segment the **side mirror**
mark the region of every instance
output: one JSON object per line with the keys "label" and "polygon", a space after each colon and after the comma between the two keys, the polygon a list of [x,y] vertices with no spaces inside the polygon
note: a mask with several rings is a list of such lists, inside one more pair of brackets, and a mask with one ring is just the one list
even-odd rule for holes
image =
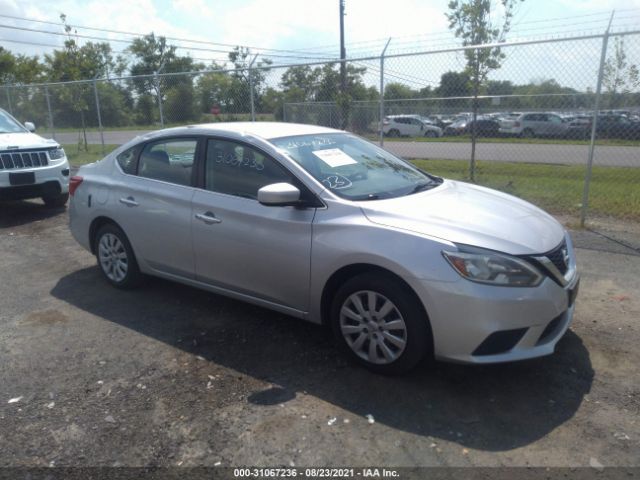
{"label": "side mirror", "polygon": [[300,199],[300,190],[294,186],[288,183],[277,183],[273,184],[267,185],[258,190],[257,198],[260,203],[267,206],[289,206],[296,205]]}
{"label": "side mirror", "polygon": [[24,126],[29,132],[35,132],[36,128],[34,124],[35,123],[30,122],[26,122],[25,121]]}

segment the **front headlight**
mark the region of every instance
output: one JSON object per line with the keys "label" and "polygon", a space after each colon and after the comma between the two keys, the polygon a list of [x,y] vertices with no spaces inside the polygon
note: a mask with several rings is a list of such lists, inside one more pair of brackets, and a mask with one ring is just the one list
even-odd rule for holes
{"label": "front headlight", "polygon": [[504,254],[473,248],[463,248],[460,252],[442,251],[443,255],[454,269],[462,276],[467,279],[475,282],[500,286],[527,287],[534,287],[540,284],[544,277],[535,267],[522,259]]}
{"label": "front headlight", "polygon": [[57,160],[62,158],[65,157],[65,152],[63,148],[59,147],[54,149],[49,150],[49,156],[51,160]]}

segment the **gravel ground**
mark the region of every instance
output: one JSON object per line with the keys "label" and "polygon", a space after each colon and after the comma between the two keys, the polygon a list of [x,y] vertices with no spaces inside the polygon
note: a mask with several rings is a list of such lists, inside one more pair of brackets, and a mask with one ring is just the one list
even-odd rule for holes
{"label": "gravel ground", "polygon": [[348,466],[640,466],[640,274],[639,253],[587,230],[575,234],[582,279],[574,324],[551,357],[516,364],[478,367],[443,364],[424,365],[402,378],[376,376],[341,359],[324,329],[272,312],[184,286],[152,279],[136,292],[122,292],[106,286],[95,265],[95,259],[77,245],[68,233],[66,210],[46,210],[36,201],[0,204],[0,413],[0,466],[165,466],[169,465]]}

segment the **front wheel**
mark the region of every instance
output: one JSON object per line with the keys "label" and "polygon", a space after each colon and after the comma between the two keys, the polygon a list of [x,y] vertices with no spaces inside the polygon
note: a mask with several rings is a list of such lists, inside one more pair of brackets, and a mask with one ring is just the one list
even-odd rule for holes
{"label": "front wheel", "polygon": [[109,283],[118,288],[125,289],[133,288],[139,284],[142,278],[136,259],[130,244],[125,234],[120,228],[113,224],[107,224],[100,228],[97,233],[95,239],[95,249],[99,267],[101,271]]}
{"label": "front wheel", "polygon": [[406,292],[406,286],[390,275],[374,274],[367,273],[359,275],[347,281],[338,291],[334,298],[331,313],[332,330],[340,348],[355,361],[375,372],[386,374],[398,374],[410,370],[427,355],[432,354],[432,337],[428,319],[418,299],[410,292]]}
{"label": "front wheel", "polygon": [[45,205],[50,208],[60,208],[65,206],[68,201],[69,197],[69,193],[60,194],[51,196],[47,196],[41,197]]}
{"label": "front wheel", "polygon": [[529,128],[525,128],[527,129],[524,129],[521,135],[524,138],[534,138],[535,136],[535,134],[533,130]]}
{"label": "front wheel", "polygon": [[390,129],[387,135],[389,137],[400,137],[400,131],[396,129]]}
{"label": "front wheel", "polygon": [[436,138],[437,136],[437,132],[433,131],[426,131],[425,133],[425,137],[432,138]]}

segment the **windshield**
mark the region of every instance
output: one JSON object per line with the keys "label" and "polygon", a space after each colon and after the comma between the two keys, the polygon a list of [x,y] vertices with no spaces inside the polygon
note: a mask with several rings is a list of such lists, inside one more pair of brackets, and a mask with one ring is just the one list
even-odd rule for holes
{"label": "windshield", "polygon": [[441,183],[441,179],[425,173],[367,141],[346,133],[330,133],[319,135],[306,135],[286,137],[270,140],[274,145],[285,152],[321,183],[338,196],[351,200],[372,200],[402,196],[431,188]]}
{"label": "windshield", "polygon": [[21,133],[26,131],[17,121],[15,121],[12,117],[2,110],[0,110],[0,134],[5,133]]}

